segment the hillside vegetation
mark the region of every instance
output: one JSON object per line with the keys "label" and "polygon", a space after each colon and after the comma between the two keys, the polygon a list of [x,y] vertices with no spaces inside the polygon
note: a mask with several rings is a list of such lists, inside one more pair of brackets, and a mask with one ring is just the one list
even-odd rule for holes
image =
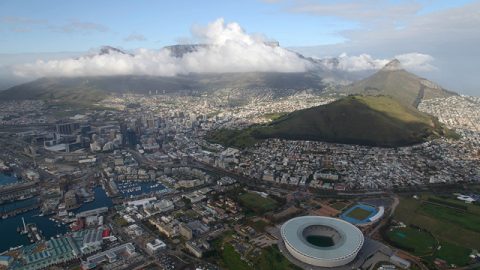
{"label": "hillside vegetation", "polygon": [[406,106],[390,97],[382,96],[349,96],[329,104],[297,111],[286,115],[265,126],[254,126],[242,131],[227,131],[223,130],[210,134],[209,138],[213,140],[221,138],[215,142],[226,143],[230,146],[244,147],[254,144],[258,139],[277,138],[292,140],[306,140],[387,147],[393,147],[409,145],[423,142],[441,136],[449,134],[448,130],[444,129],[434,117],[421,112],[410,106]]}

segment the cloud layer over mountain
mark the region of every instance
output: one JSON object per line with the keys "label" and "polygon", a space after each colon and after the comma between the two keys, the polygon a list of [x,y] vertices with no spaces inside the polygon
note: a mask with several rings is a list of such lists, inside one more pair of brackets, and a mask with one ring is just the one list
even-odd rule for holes
{"label": "cloud layer over mountain", "polygon": [[[134,75],[173,76],[181,74],[198,73],[253,72],[302,72],[307,71],[313,67],[313,63],[300,57],[296,53],[272,44],[263,35],[250,35],[243,30],[237,22],[226,23],[220,18],[206,26],[197,26],[192,28],[193,40],[198,43],[210,45],[208,46],[198,46],[195,50],[184,53],[181,57],[174,55],[167,47],[159,50],[139,49],[130,54],[112,48],[106,51],[101,49],[101,53],[91,53],[87,55],[75,58],[40,60],[28,63],[13,65],[12,70],[13,74],[19,77],[27,79],[64,76],[68,77],[85,76]],[[324,69],[338,70],[348,72],[353,72],[380,69],[392,59],[376,59],[368,54],[360,54],[356,56],[351,56],[344,53],[337,57],[338,65],[328,61],[322,62]],[[410,53],[394,56],[400,60],[405,68],[414,71],[428,71],[436,69],[431,63],[434,58],[429,55],[418,53]]]}
{"label": "cloud layer over mountain", "polygon": [[134,74],[165,76],[173,76],[179,74],[184,74],[202,72],[245,72],[249,71],[296,72],[306,71],[309,67],[309,62],[299,57],[294,53],[280,47],[267,45],[264,39],[247,34],[237,23],[225,23],[223,19],[218,19],[205,27],[195,27],[192,32],[196,40],[211,45],[186,54],[182,58],[177,58],[171,55],[168,49],[155,50],[139,49],[132,55],[116,52],[100,55],[86,56],[75,59],[70,59],[43,61],[41,60],[31,63],[14,66],[14,75],[26,77],[61,76],[119,75]]}
{"label": "cloud layer over mountain", "polygon": [[[382,23],[377,23],[378,16],[364,16],[360,18],[358,14],[372,10],[376,10],[377,1],[347,1],[353,5],[346,11],[342,1],[338,1],[330,5],[330,15],[356,22],[362,26],[339,33],[346,41],[340,43],[306,47],[296,47],[295,50],[305,55],[319,57],[347,52],[351,55],[355,55],[367,52],[377,57],[383,58],[408,52],[420,52],[427,55],[409,54],[401,60],[404,66],[416,64],[416,70],[419,74],[439,83],[449,89],[475,95],[479,95],[477,69],[480,56],[477,52],[480,39],[480,1],[475,1],[456,7],[419,14],[414,10],[407,12],[407,8],[403,9],[403,13],[396,12],[392,6],[382,9],[387,16],[382,17]],[[303,5],[304,1],[291,1],[292,5],[291,12],[301,12],[317,16],[325,16],[325,10],[317,7]],[[359,2],[367,7],[361,12],[354,12]],[[435,57],[435,67],[432,66],[431,56]],[[389,1],[388,4],[395,6],[396,1]],[[407,2],[401,6],[405,7],[411,3]]]}
{"label": "cloud layer over mountain", "polygon": [[[336,67],[327,65],[326,67],[330,69],[336,69],[351,72],[370,70],[376,70],[380,69],[388,63],[392,59],[376,59],[368,54],[361,54],[357,56],[350,56],[346,53],[342,53],[341,55],[337,57],[338,61],[338,65]],[[431,62],[435,59],[431,56],[426,54],[418,53],[407,53],[394,56],[394,58],[398,59],[401,63],[403,68],[413,71],[431,71],[437,69]]]}

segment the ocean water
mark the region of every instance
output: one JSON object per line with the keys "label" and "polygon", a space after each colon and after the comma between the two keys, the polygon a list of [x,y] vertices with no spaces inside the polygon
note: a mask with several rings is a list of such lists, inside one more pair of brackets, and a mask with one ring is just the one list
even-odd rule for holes
{"label": "ocean water", "polygon": [[8,174],[2,173],[0,173],[0,186],[3,185],[14,183],[18,181],[17,177]]}
{"label": "ocean water", "polygon": [[[43,232],[44,237],[48,239],[57,235],[65,233],[69,230],[66,225],[59,225],[59,223],[49,220],[49,216],[37,216],[41,212],[37,209],[16,216],[5,219],[0,219],[0,231],[2,235],[0,238],[0,253],[12,247],[15,247],[21,245],[26,245],[30,244],[27,235],[20,235],[17,231],[18,227],[22,226],[22,217],[24,218],[26,223],[35,223],[39,229]],[[95,200],[89,203],[84,204],[79,208],[72,211],[76,213],[101,207],[105,206],[110,207],[114,204],[101,187],[96,187],[94,190],[95,196]],[[0,212],[8,211],[12,209],[24,207],[36,202],[37,198],[31,198],[31,199],[0,205]]]}

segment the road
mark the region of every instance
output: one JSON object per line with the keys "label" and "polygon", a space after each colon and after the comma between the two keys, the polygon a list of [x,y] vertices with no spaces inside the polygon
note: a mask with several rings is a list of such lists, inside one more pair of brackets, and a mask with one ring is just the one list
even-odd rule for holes
{"label": "road", "polygon": [[370,237],[371,237],[383,226],[387,223],[390,218],[391,217],[393,216],[396,209],[399,204],[399,199],[397,195],[393,195],[392,198],[393,198],[393,202],[390,208],[390,210],[388,216],[389,217],[384,217],[381,222],[377,225],[375,227],[368,235]]}

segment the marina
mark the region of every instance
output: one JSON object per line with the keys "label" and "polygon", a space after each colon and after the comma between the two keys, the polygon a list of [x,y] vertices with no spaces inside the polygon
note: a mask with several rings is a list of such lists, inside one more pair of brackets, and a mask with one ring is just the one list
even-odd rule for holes
{"label": "marina", "polygon": [[[31,237],[37,238],[37,234],[33,233],[29,239],[28,233],[19,234],[23,230],[25,230],[24,223],[26,224],[27,230],[37,232],[39,237],[42,239],[49,239],[65,233],[68,231],[68,227],[66,223],[57,220],[53,218],[53,215],[42,215],[39,209],[34,209],[29,211],[21,213],[15,216],[2,219],[0,219],[0,230],[3,234],[2,239],[0,242],[0,253],[7,250],[11,247],[25,246],[31,243]],[[84,204],[80,207],[72,211],[74,214],[105,206],[110,208],[113,204],[110,198],[109,199],[100,185],[94,188],[95,199],[90,202]],[[31,198],[26,200],[0,205],[0,211],[12,211],[38,204],[36,198]]]}
{"label": "marina", "polygon": [[122,196],[126,198],[133,198],[137,196],[161,194],[169,191],[170,190],[161,183],[152,181],[143,182],[141,181],[131,181],[127,180],[125,181],[119,181],[116,183],[119,191]]}
{"label": "marina", "polygon": [[43,240],[43,237],[42,232],[37,226],[35,223],[32,223],[26,224],[24,218],[22,218],[23,227],[18,227],[17,230],[20,234],[26,234],[28,237],[31,243],[37,242]]}
{"label": "marina", "polygon": [[38,202],[39,202],[38,198],[34,197],[33,198],[29,198],[22,200],[17,201],[12,203],[8,203],[0,205],[0,215],[2,219],[4,219],[28,212],[35,209],[39,208],[39,206]]}
{"label": "marina", "polygon": [[12,184],[17,182],[20,180],[15,176],[17,175],[5,172],[0,172],[0,186],[5,185]]}
{"label": "marina", "polygon": [[79,213],[85,211],[102,207],[111,207],[113,204],[112,200],[110,199],[102,188],[101,186],[98,186],[93,189],[94,193],[94,195],[91,200],[83,204],[78,208],[72,211],[74,214]]}

